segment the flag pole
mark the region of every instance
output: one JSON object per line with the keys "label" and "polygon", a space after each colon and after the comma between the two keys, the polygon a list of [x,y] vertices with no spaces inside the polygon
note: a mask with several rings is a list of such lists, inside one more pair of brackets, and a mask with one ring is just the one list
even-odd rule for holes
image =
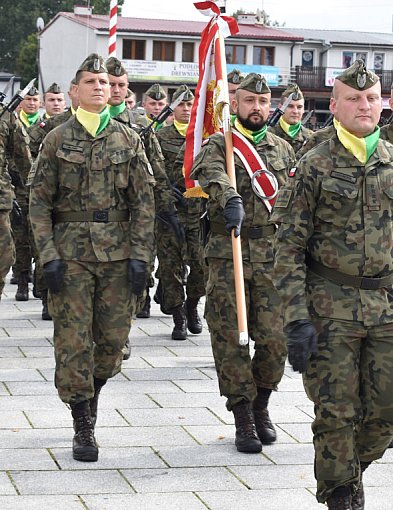
{"label": "flag pole", "polygon": [[108,57],[116,57],[116,44],[117,22],[118,0],[110,0],[109,26],[109,32],[108,53]]}
{"label": "flag pole", "polygon": [[[234,270],[235,287],[237,314],[237,319],[239,335],[239,344],[243,346],[247,345],[249,341],[245,295],[243,264],[241,245],[241,236],[235,237],[233,229],[231,235]],[[229,96],[226,67],[224,38],[219,30],[219,37],[221,64],[222,68],[223,91],[224,101],[222,113],[222,118],[226,155],[226,165],[227,173],[231,183],[235,190],[237,189],[231,126],[231,122],[229,104]]]}

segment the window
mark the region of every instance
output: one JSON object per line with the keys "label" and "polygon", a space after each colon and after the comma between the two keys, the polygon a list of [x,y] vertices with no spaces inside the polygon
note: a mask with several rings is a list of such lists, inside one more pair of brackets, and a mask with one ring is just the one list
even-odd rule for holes
{"label": "window", "polygon": [[314,66],[314,50],[302,50],[302,67],[309,68],[315,67]]}
{"label": "window", "polygon": [[345,51],[343,53],[342,66],[343,68],[347,68],[349,67],[353,64],[354,58],[354,54],[353,52]]}
{"label": "window", "polygon": [[225,45],[226,61],[229,64],[245,64],[245,60],[246,48],[245,46],[229,45]]}
{"label": "window", "polygon": [[123,52],[122,57],[123,59],[140,60],[145,60],[145,41],[141,40],[135,40],[123,39]]}
{"label": "window", "polygon": [[193,62],[194,60],[194,43],[190,42],[183,42],[182,47],[182,62]]}
{"label": "window", "polygon": [[274,65],[274,48],[272,47],[264,47],[254,46],[253,49],[253,65]]}
{"label": "window", "polygon": [[375,52],[374,55],[374,70],[377,71],[382,71],[384,68],[384,60],[385,54],[383,53]]}
{"label": "window", "polygon": [[167,41],[153,41],[153,60],[160,61],[169,61],[173,62],[175,54],[175,43]]}

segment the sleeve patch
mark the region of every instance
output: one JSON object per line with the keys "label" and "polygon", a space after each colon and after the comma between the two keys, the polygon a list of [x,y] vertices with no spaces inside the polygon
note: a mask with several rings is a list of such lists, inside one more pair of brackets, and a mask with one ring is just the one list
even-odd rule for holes
{"label": "sleeve patch", "polygon": [[292,194],[292,189],[283,188],[281,189],[280,189],[277,197],[275,201],[274,206],[276,208],[287,208],[290,202],[290,201]]}
{"label": "sleeve patch", "polygon": [[294,177],[297,170],[297,167],[292,167],[289,172],[289,177]]}

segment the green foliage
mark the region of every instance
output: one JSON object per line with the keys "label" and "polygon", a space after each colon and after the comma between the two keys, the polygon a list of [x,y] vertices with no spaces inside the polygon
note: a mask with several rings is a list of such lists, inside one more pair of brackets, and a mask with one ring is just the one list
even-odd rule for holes
{"label": "green foliage", "polygon": [[[16,63],[16,72],[21,78],[21,84],[23,88],[33,77],[38,77],[37,56],[37,51],[38,43],[36,34],[30,34],[25,41],[21,44],[19,54]],[[38,86],[38,82],[36,81],[36,86]]]}
{"label": "green foliage", "polygon": [[[0,3],[0,70],[15,73],[17,68],[16,63],[22,47],[27,41],[28,36],[37,32],[36,21],[38,17],[42,17],[46,25],[58,12],[73,12],[75,3],[87,6],[87,5],[94,6],[93,14],[109,14],[110,0],[73,0],[7,0],[9,1]],[[124,0],[118,0],[119,10],[120,15],[120,6],[124,4]]]}

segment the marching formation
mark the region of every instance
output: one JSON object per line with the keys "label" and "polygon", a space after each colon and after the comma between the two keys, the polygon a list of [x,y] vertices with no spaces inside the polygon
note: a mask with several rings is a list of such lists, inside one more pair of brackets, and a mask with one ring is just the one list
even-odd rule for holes
{"label": "marching formation", "polygon": [[[271,91],[264,77],[254,73],[244,76],[237,69],[228,74],[230,118],[236,179],[236,189],[227,175],[226,142],[221,130],[204,140],[189,175],[200,185],[200,196],[188,197],[183,167],[187,132],[195,98],[188,86],[180,85],[170,98],[158,82],[145,91],[139,109],[121,60],[91,54],[81,63],[69,85],[70,108],[66,109],[65,94],[55,82],[46,90],[43,99],[45,114],[40,116],[41,97],[33,85],[0,110],[0,295],[10,269],[18,301],[29,300],[29,283],[33,283],[33,296],[42,300],[42,319],[54,321],[55,384],[61,401],[69,405],[74,426],[73,458],[84,462],[99,460],[94,428],[98,417],[99,395],[107,381],[121,370],[123,360],[130,356],[129,338],[133,317],[149,318],[151,298],[158,302],[162,313],[173,317],[172,339],[178,342],[203,331],[197,305],[205,295],[205,311],[220,390],[235,421],[237,451],[256,454],[277,439],[268,408],[270,393],[279,389],[287,356],[293,370],[302,373],[305,390],[315,409],[313,430],[318,501],[335,510],[358,510],[366,508],[361,474],[390,447],[393,434],[393,257],[393,124],[380,129],[381,89],[379,78],[359,60],[335,79],[330,106],[333,125],[315,132],[304,127],[304,96],[296,83],[283,90],[277,110],[271,114]],[[239,345],[232,237],[241,239],[245,297],[250,341],[255,342],[252,356],[248,345]]]}

